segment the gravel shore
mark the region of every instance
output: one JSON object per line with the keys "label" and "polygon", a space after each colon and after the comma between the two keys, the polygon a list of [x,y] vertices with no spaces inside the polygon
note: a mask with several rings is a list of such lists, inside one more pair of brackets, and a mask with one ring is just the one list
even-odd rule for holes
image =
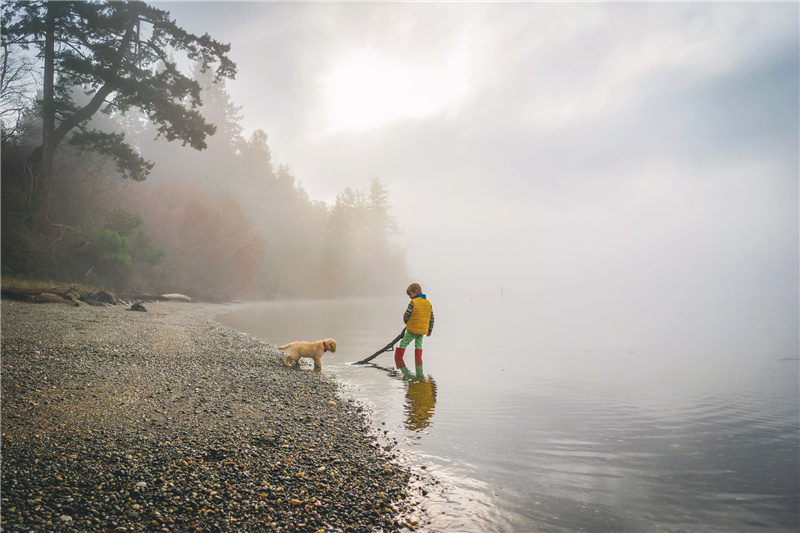
{"label": "gravel shore", "polygon": [[410,526],[401,517],[407,509],[410,476],[387,446],[371,435],[362,407],[337,397],[335,385],[314,372],[286,368],[275,348],[213,321],[225,306],[162,302],[146,304],[148,312],[129,311],[124,308],[35,304],[2,300],[2,532],[55,531],[85,532],[122,531],[207,532],[230,531],[396,531]]}

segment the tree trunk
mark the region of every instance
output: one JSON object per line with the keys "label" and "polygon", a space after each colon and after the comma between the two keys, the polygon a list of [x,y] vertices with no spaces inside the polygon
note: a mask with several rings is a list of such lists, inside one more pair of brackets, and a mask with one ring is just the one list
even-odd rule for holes
{"label": "tree trunk", "polygon": [[[39,184],[41,200],[34,219],[41,229],[47,224],[47,216],[50,209],[54,167],[54,155],[57,148],[71,130],[88,120],[101,108],[106,99],[114,90],[112,83],[108,82],[100,87],[88,104],[65,119],[56,127],[56,109],[54,97],[55,71],[55,28],[61,7],[59,1],[53,0],[47,2],[46,31],[44,54],[43,103],[43,125],[42,144],[33,150],[28,160],[34,182]],[[109,79],[116,75],[127,49],[135,35],[135,20],[132,20],[124,35],[111,66]]]}
{"label": "tree trunk", "polygon": [[43,116],[43,128],[41,152],[41,160],[37,169],[36,160],[31,163],[35,181],[39,173],[41,176],[41,201],[37,214],[37,222],[42,223],[46,221],[49,209],[54,167],[53,163],[55,148],[54,138],[55,126],[54,75],[55,53],[55,30],[57,14],[57,2],[51,0],[47,5],[46,28],[44,56]]}

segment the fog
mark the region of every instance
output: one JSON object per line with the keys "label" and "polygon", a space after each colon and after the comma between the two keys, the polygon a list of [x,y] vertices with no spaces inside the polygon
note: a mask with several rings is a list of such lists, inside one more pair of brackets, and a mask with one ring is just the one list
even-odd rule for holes
{"label": "fog", "polygon": [[797,4],[723,3],[634,4],[538,3],[288,3],[186,2],[161,3],[186,30],[228,43],[239,74],[226,88],[242,111],[245,131],[265,130],[274,160],[288,166],[312,199],[331,203],[344,187],[367,189],[375,176],[387,186],[412,276],[432,298],[454,302],[485,299],[529,302],[533,315],[566,332],[602,323],[605,333],[652,329],[688,336],[710,331],[719,340],[748,329],[796,353],[798,321],[798,179],[799,9]]}

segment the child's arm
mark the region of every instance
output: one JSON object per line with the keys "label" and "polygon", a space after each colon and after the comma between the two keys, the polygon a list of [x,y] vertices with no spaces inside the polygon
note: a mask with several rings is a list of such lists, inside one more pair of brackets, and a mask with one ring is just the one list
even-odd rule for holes
{"label": "child's arm", "polygon": [[408,324],[407,323],[410,318],[413,311],[413,299],[409,304],[405,312],[403,317],[404,323]]}
{"label": "child's arm", "polygon": [[432,307],[430,317],[429,326],[427,335],[430,336],[432,332],[434,325],[434,313]]}

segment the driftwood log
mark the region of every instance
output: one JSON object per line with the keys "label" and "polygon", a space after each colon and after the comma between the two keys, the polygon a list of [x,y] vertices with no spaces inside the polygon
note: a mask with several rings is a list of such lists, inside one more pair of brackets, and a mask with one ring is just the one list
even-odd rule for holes
{"label": "driftwood log", "polygon": [[74,286],[60,286],[45,288],[32,288],[4,287],[1,291],[2,297],[22,301],[34,302],[44,294],[54,294],[68,301],[97,299],[98,295],[102,294],[106,303],[116,302],[123,303],[142,301],[191,301],[191,298],[182,295],[172,294],[165,295],[151,294],[114,294],[88,289],[72,285]]}
{"label": "driftwood log", "polygon": [[396,343],[405,335],[406,330],[404,327],[400,334],[396,336],[396,337],[385,346],[370,356],[353,364],[365,364],[369,362],[375,358],[379,355],[386,352],[392,351],[395,343]]}

